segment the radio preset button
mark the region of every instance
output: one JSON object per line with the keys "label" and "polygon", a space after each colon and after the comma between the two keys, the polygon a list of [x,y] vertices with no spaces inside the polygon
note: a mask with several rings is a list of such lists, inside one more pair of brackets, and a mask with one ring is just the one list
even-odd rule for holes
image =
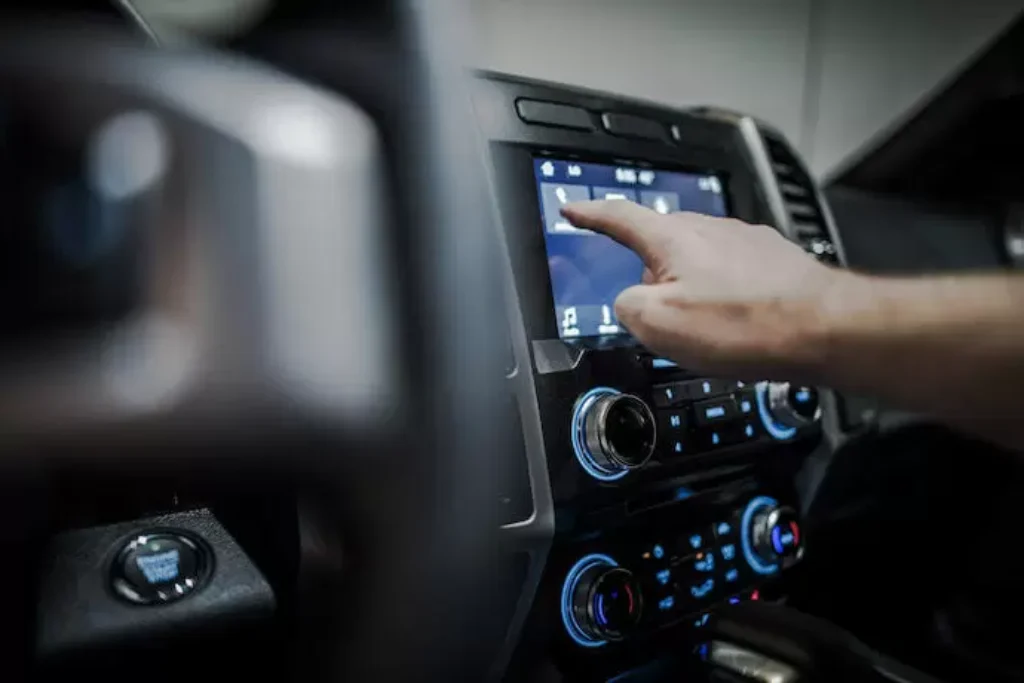
{"label": "radio preset button", "polygon": [[738,392],[735,397],[738,413],[742,416],[748,417],[755,415],[757,406],[755,390],[751,389]]}
{"label": "radio preset button", "polygon": [[715,537],[721,542],[727,540],[731,541],[737,537],[737,524],[731,520],[723,520],[712,525],[713,527]]}
{"label": "radio preset button", "polygon": [[663,385],[655,386],[652,391],[654,405],[659,408],[668,408],[682,405],[688,401],[685,384],[677,382]]}
{"label": "radio preset button", "polygon": [[691,380],[684,383],[686,395],[692,400],[699,400],[729,393],[734,390],[734,383],[712,378]]}
{"label": "radio preset button", "polygon": [[658,416],[659,424],[663,432],[667,437],[676,434],[685,432],[688,426],[688,421],[687,411],[683,410],[673,410],[669,411],[659,411]]}

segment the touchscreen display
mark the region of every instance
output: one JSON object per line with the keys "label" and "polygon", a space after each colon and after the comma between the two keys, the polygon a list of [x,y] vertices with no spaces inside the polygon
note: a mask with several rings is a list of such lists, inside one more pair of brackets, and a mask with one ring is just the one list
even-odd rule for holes
{"label": "touchscreen display", "polygon": [[544,228],[545,241],[559,335],[562,339],[623,334],[614,313],[614,300],[621,291],[640,282],[643,268],[641,261],[633,252],[607,237],[574,227],[559,214],[563,204],[592,199],[634,201],[663,214],[681,211],[697,212],[717,216],[727,216],[722,179],[714,174],[696,174],[637,167],[587,163],[536,156],[533,161]]}

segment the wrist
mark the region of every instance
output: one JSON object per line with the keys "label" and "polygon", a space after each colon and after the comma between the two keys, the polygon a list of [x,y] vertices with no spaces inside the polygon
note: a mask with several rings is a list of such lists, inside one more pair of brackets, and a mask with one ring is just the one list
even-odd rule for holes
{"label": "wrist", "polygon": [[833,381],[836,368],[842,366],[843,349],[849,346],[851,336],[857,334],[867,312],[875,308],[877,299],[872,277],[834,269],[819,288],[804,328],[799,336],[802,349],[802,374],[810,381],[817,384],[828,384]]}

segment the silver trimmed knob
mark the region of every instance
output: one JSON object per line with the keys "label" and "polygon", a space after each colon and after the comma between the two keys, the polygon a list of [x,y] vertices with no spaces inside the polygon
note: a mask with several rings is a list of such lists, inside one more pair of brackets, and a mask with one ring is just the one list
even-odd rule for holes
{"label": "silver trimmed knob", "polygon": [[769,563],[783,562],[785,564],[799,558],[802,553],[803,541],[798,515],[792,508],[781,506],[765,510],[756,515],[751,526],[751,540],[755,551],[763,560]]}
{"label": "silver trimmed knob", "polygon": [[780,424],[787,427],[800,428],[821,420],[821,409],[818,391],[813,387],[794,385],[788,382],[769,382],[767,391],[768,409],[774,419]]}
{"label": "silver trimmed knob", "polygon": [[598,465],[609,470],[629,470],[641,467],[648,461],[655,451],[657,430],[653,413],[644,401],[630,394],[617,393],[600,396],[588,406],[583,416],[583,436],[590,455]]}

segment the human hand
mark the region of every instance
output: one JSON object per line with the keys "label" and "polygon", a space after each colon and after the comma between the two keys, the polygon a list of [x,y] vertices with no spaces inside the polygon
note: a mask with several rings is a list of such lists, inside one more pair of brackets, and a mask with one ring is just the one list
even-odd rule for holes
{"label": "human hand", "polygon": [[561,214],[574,225],[603,233],[636,252],[645,264],[642,284],[624,290],[615,301],[616,316],[647,349],[676,361],[688,369],[740,378],[783,377],[801,379],[813,374],[813,367],[825,351],[819,343],[830,301],[842,284],[857,277],[822,265],[772,228],[690,213],[662,215],[629,201],[581,202],[565,206]]}

